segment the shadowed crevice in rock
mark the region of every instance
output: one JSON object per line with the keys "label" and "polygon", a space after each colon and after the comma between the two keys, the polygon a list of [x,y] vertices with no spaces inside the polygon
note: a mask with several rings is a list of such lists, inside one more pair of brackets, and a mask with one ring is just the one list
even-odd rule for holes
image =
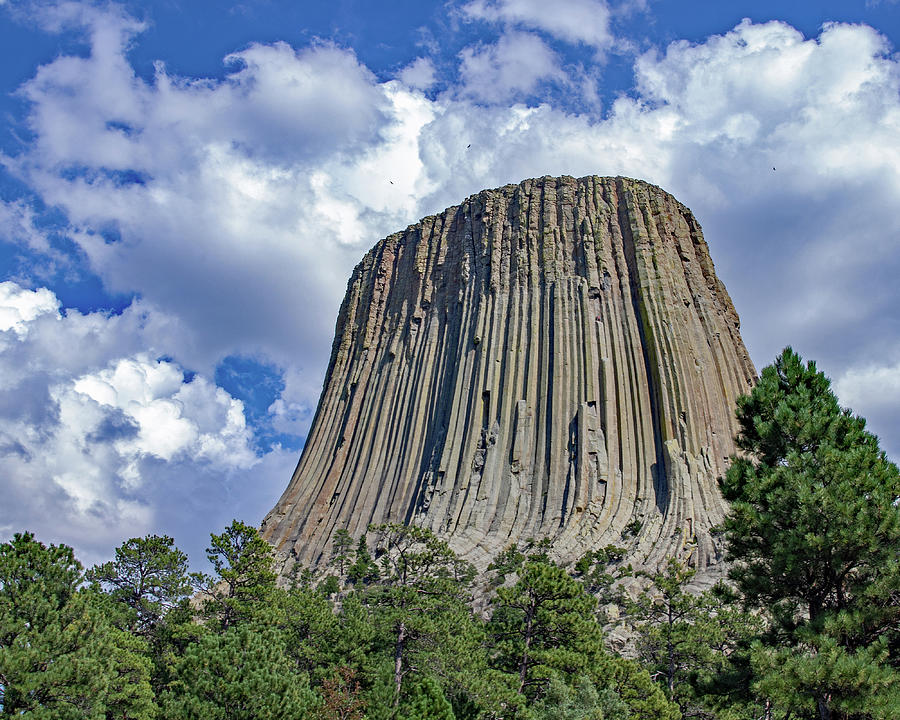
{"label": "shadowed crevice in rock", "polygon": [[480,567],[515,539],[550,537],[556,557],[566,562],[605,544],[627,545],[632,563],[653,566],[675,553],[702,567],[717,562],[719,552],[709,530],[723,518],[724,507],[715,482],[733,451],[734,403],[756,376],[740,337],[738,316],[715,273],[701,230],[689,210],[656,186],[624,178],[539,178],[482,192],[377,243],[353,272],[340,313],[322,396],[298,466],[284,494],[262,524],[265,537],[275,545],[287,569],[296,558],[313,565],[328,560],[333,533],[342,527],[358,538],[369,523],[402,522],[427,525]]}
{"label": "shadowed crevice in rock", "polygon": [[[648,340],[648,336],[651,332],[648,314],[643,295],[644,287],[641,282],[631,282],[631,297],[639,334],[645,375],[643,381],[647,384],[650,416],[653,429],[653,441],[656,461],[650,467],[657,510],[661,513],[666,513],[668,498],[668,482],[665,470],[658,398],[659,388],[659,376],[654,374],[654,369],[658,367],[658,359],[649,357],[655,348],[652,339]],[[630,278],[640,278],[641,274],[638,264],[636,243],[641,236],[638,226],[632,222],[632,214],[638,212],[637,208],[630,207],[632,196],[620,180],[616,185],[624,202],[619,203],[619,221],[622,232],[625,258]]]}

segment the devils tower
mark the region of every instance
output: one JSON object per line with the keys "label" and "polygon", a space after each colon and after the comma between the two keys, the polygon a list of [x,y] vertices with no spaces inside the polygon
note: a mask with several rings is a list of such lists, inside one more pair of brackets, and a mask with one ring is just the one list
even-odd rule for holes
{"label": "devils tower", "polygon": [[627,547],[631,562],[651,567],[676,554],[703,568],[718,561],[719,549],[710,530],[722,520],[725,508],[716,484],[734,450],[735,398],[749,390],[756,373],[739,334],[739,319],[724,286],[717,277],[701,229],[690,210],[656,186],[625,178],[542,178],[483,192],[378,242],[353,271],[341,309],[322,395],[300,461],[285,492],[263,523],[263,532],[289,567],[296,560],[317,565],[328,559],[334,531],[343,528],[358,538],[370,523],[399,522],[427,526],[481,568],[512,541],[549,537],[554,555],[564,563],[607,543]]}

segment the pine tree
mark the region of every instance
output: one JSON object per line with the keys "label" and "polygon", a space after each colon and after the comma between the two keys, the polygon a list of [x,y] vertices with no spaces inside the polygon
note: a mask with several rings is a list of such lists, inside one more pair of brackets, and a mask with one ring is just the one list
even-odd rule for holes
{"label": "pine tree", "polygon": [[369,528],[379,536],[378,549],[382,566],[379,582],[368,587],[362,594],[363,601],[370,610],[377,631],[383,639],[391,664],[392,704],[396,709],[408,698],[407,679],[413,674],[419,683],[429,676],[440,675],[452,690],[465,690],[467,676],[480,651],[480,637],[468,603],[471,599],[468,590],[475,570],[456,556],[445,542],[438,539],[427,529],[390,523]]}
{"label": "pine tree", "polygon": [[619,657],[612,657],[607,666],[602,667],[602,672],[594,671],[594,684],[598,687],[611,687],[628,708],[628,720],[683,720],[678,706],[668,701],[661,689],[651,678],[647,670],[636,661]]}
{"label": "pine tree", "polygon": [[[772,633],[753,655],[758,691],[797,712],[814,712],[819,719],[858,717],[856,708],[866,706],[869,718],[896,717],[900,704],[900,677],[895,669],[900,658],[891,656],[900,624],[900,516],[900,474],[880,449],[877,438],[865,430],[865,421],[840,407],[827,378],[788,347],[762,374],[752,393],[739,399],[737,413],[740,430],[735,442],[745,454],[735,457],[722,483],[724,496],[733,503],[724,525],[729,559],[735,563],[731,576],[749,604],[762,610],[771,620]],[[890,710],[878,710],[888,702]]]}
{"label": "pine tree", "polygon": [[[509,697],[504,699],[507,710],[503,717],[528,717],[535,707],[546,713],[553,702],[546,697],[553,687],[565,696],[575,712],[585,696],[587,680],[598,693],[597,705],[585,715],[604,713],[613,719],[622,714],[630,720],[681,720],[678,708],[669,701],[643,668],[634,662],[609,655],[603,647],[602,630],[595,615],[596,599],[588,593],[583,583],[573,578],[549,559],[545,543],[529,542],[522,552],[515,547],[507,548],[493,565],[505,576],[516,574],[516,583],[497,589],[488,629],[491,664],[517,689],[519,701]],[[583,566],[577,572],[591,569]]]}
{"label": "pine tree", "polygon": [[272,548],[259,534],[256,528],[236,520],[220,535],[211,534],[211,544],[207,551],[207,556],[215,571],[215,576],[196,576],[196,580],[204,592],[205,598],[203,609],[206,616],[217,620],[223,629],[241,621],[252,619],[255,613],[266,610],[270,596],[276,585],[277,576],[274,570],[274,556]]}
{"label": "pine tree", "polygon": [[624,548],[612,545],[608,545],[603,548],[585,553],[576,563],[574,567],[576,575],[584,584],[587,590],[599,600],[601,604],[615,603],[621,605],[623,601],[621,594],[616,585],[617,581],[623,578],[632,576],[634,572],[630,564],[623,565],[623,560],[628,551]]}
{"label": "pine tree", "polygon": [[244,622],[227,628],[219,633],[209,632],[202,635],[198,642],[191,644],[176,665],[173,681],[162,702],[164,717],[170,720],[300,720],[317,718],[319,701],[309,686],[305,674],[298,673],[287,655],[285,634],[270,626]]}
{"label": "pine tree", "polygon": [[320,716],[323,720],[364,720],[365,703],[361,696],[361,686],[352,669],[347,666],[339,666],[334,669],[332,676],[325,679],[321,687],[321,693],[323,700]]}
{"label": "pine tree", "polygon": [[398,714],[406,720],[456,720],[451,704],[446,698],[440,685],[436,680],[430,677],[426,677],[413,685]]}
{"label": "pine tree", "polygon": [[[157,717],[157,710],[153,685],[153,665],[146,639],[116,627],[109,627],[107,636],[103,641],[93,640],[93,651],[105,654],[108,670],[108,681],[104,702],[107,720],[153,718]],[[106,598],[94,595],[95,600],[99,606],[97,612],[103,612],[102,607],[107,604]]]}
{"label": "pine tree", "polygon": [[637,634],[636,645],[639,656],[649,671],[665,688],[667,698],[678,705],[684,717],[705,717],[713,705],[722,705],[731,689],[728,678],[735,672],[734,663],[745,658],[745,651],[754,637],[762,628],[758,617],[739,608],[732,590],[721,584],[703,593],[689,592],[688,585],[697,572],[673,557],[662,572],[654,573],[638,573],[649,579],[651,584],[629,605],[628,612]]}
{"label": "pine tree", "polygon": [[641,657],[649,666],[651,673],[663,679],[668,698],[678,703],[684,712],[685,695],[689,695],[686,676],[700,661],[699,655],[704,654],[700,639],[709,632],[715,630],[715,623],[706,623],[706,613],[701,598],[686,591],[685,587],[696,572],[672,557],[663,572],[650,575],[651,585],[641,593],[630,610],[639,634],[638,647]]}
{"label": "pine tree", "polygon": [[115,560],[95,567],[85,575],[88,580],[99,584],[115,599],[130,609],[134,617],[128,628],[141,635],[149,634],[166,612],[171,609],[192,592],[188,576],[188,557],[174,546],[174,540],[167,536],[149,535],[143,538],[131,538],[115,550]]}
{"label": "pine tree", "polygon": [[631,716],[627,705],[609,685],[599,691],[587,676],[582,675],[575,679],[573,685],[568,685],[558,676],[552,676],[545,695],[532,709],[536,720],[628,720]]}
{"label": "pine tree", "polygon": [[[342,624],[329,597],[316,588],[295,586],[287,590],[279,589],[272,593],[267,621],[284,631],[288,654],[299,669],[307,673],[314,682],[320,682],[334,675],[334,667],[345,664],[352,650],[345,638],[354,629],[351,623]],[[353,638],[349,644],[357,643],[360,638]]]}
{"label": "pine tree", "polygon": [[596,600],[586,592],[582,584],[572,578],[561,568],[543,559],[530,559],[523,565],[514,586],[498,588],[495,609],[488,627],[493,643],[493,662],[498,669],[516,676],[516,691],[532,699],[542,697],[554,672],[560,674],[567,681],[602,661],[602,632],[594,616]]}
{"label": "pine tree", "polygon": [[105,618],[105,598],[80,586],[83,579],[81,566],[68,546],[45,546],[28,533],[22,533],[0,546],[0,709],[2,716],[44,718],[56,720],[82,719],[99,720],[114,715],[143,720],[156,715],[149,683],[149,666],[143,641],[111,626]]}
{"label": "pine tree", "polygon": [[332,554],[331,565],[337,567],[340,579],[344,580],[346,571],[350,568],[352,549],[354,545],[354,540],[348,531],[343,528],[336,530],[332,539]]}
{"label": "pine tree", "polygon": [[349,568],[348,573],[348,580],[352,583],[358,585],[366,585],[377,581],[379,572],[377,566],[374,562],[368,548],[367,539],[364,533],[358,540],[353,563]]}

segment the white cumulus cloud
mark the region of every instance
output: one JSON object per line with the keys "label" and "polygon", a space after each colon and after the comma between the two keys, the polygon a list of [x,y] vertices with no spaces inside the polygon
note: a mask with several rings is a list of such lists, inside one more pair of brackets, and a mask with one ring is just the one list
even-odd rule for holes
{"label": "white cumulus cloud", "polygon": [[[174,77],[160,64],[151,83],[137,77],[124,54],[136,27],[115,15],[90,23],[91,51],[87,57],[62,56],[42,67],[20,92],[30,103],[29,125],[36,138],[24,153],[4,159],[8,168],[36,189],[47,203],[63,208],[71,224],[69,233],[111,291],[138,294],[171,316],[181,318],[194,334],[181,354],[191,365],[208,371],[227,353],[257,353],[261,346],[281,366],[321,367],[327,355],[333,318],[349,270],[367,244],[413,218],[422,183],[416,135],[433,114],[429,102],[418,92],[395,82],[381,83],[348,51],[321,44],[297,51],[283,43],[252,46],[227,58],[230,70],[223,81]],[[326,312],[310,314],[303,310],[324,305]]]}
{"label": "white cumulus cloud", "polygon": [[[153,309],[130,307],[122,315],[82,314],[70,309],[62,314],[58,298],[45,287],[32,291],[7,281],[0,285],[0,441],[4,502],[0,506],[0,529],[5,533],[23,529],[41,530],[43,537],[77,543],[95,559],[126,537],[147,532],[167,523],[174,511],[165,503],[175,481],[196,487],[199,475],[220,497],[230,492],[246,493],[240,486],[259,461],[252,448],[252,434],[246,425],[242,403],[199,374],[189,378],[175,361],[154,358],[146,350],[155,346],[167,324]],[[195,498],[177,511],[202,507],[202,500]],[[262,511],[254,504],[254,516]],[[128,349],[144,348],[127,355]]]}
{"label": "white cumulus cloud", "polygon": [[147,455],[169,461],[178,456],[187,454],[196,459],[208,460],[225,468],[251,466],[257,458],[248,448],[249,435],[245,423],[242,403],[200,377],[196,377],[189,383],[185,383],[183,371],[172,362],[153,360],[147,355],[140,354],[134,357],[118,359],[110,367],[79,377],[63,392],[81,395],[104,408],[120,411],[136,430],[134,435],[117,443],[119,454],[127,458],[136,458]]}
{"label": "white cumulus cloud", "polygon": [[876,363],[851,368],[835,379],[833,387],[842,406],[849,407],[857,413],[863,412],[868,422],[868,429],[880,436],[882,446],[896,462],[900,457],[900,437],[897,433],[897,409],[900,405],[900,362],[886,364]]}
{"label": "white cumulus cloud", "polygon": [[533,92],[542,80],[563,77],[556,54],[535,34],[520,32],[511,32],[503,35],[496,43],[465,48],[460,55],[460,77],[462,85],[461,94],[481,102],[494,103],[504,103],[511,99]]}
{"label": "white cumulus cloud", "polygon": [[406,85],[412,88],[423,90],[427,90],[435,84],[436,80],[436,70],[433,62],[430,58],[424,57],[419,57],[403,68],[398,75],[398,79]]}
{"label": "white cumulus cloud", "polygon": [[57,314],[59,302],[53,293],[45,288],[32,291],[20,287],[15,283],[10,281],[0,282],[0,331],[14,331],[20,338],[27,334],[29,322],[41,315],[49,313]]}
{"label": "white cumulus cloud", "polygon": [[610,9],[603,0],[560,0],[550,3],[539,0],[473,0],[462,7],[463,14],[472,19],[500,22],[508,25],[540,30],[567,42],[582,43],[601,49],[607,48],[614,41],[610,28]]}

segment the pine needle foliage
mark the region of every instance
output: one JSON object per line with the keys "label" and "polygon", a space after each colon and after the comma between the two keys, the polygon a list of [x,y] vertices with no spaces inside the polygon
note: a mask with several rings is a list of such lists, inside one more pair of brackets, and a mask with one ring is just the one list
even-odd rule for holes
{"label": "pine needle foliage", "polygon": [[811,362],[806,363],[789,347],[764,371],[752,392],[738,401],[739,432],[736,441],[743,454],[735,457],[722,483],[723,494],[733,504],[724,524],[729,559],[735,564],[730,574],[749,606],[757,608],[771,621],[771,631],[753,654],[758,692],[771,698],[788,714],[821,718],[900,718],[900,677],[896,670],[900,658],[896,653],[900,623],[900,475],[895,465],[888,461],[875,436],[865,430],[865,420],[841,408],[826,376]]}

